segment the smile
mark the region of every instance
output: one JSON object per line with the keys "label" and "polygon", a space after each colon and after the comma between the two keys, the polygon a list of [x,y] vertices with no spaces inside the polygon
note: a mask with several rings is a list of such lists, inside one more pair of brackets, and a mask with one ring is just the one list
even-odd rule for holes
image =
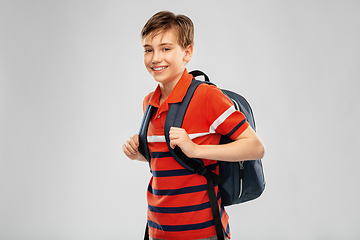
{"label": "smile", "polygon": [[151,68],[155,71],[160,71],[165,69],[168,67],[164,66],[166,67],[153,67]]}

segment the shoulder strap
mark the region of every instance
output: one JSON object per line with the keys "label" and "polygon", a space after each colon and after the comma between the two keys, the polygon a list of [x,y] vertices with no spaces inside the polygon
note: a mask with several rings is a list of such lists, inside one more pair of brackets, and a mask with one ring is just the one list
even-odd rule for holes
{"label": "shoulder strap", "polygon": [[194,70],[189,73],[190,74],[195,78],[199,76],[204,76],[205,81],[209,83],[210,81],[209,77],[203,72],[200,70]]}
{"label": "shoulder strap", "polygon": [[219,240],[224,240],[223,229],[221,221],[221,217],[216,194],[213,182],[213,180],[223,185],[224,181],[221,177],[204,167],[203,163],[200,159],[190,158],[183,153],[180,148],[176,146],[174,150],[170,146],[169,130],[172,126],[177,127],[181,127],[186,111],[194,93],[197,87],[204,82],[196,80],[193,80],[182,102],[178,103],[171,104],[169,108],[165,122],[164,132],[168,148],[173,158],[181,165],[185,168],[196,173],[205,177],[207,181],[207,191],[209,198],[214,221],[215,229]]}
{"label": "shoulder strap", "polygon": [[198,159],[194,159],[190,161],[187,161],[187,156],[182,152],[180,148],[176,146],[174,150],[170,147],[170,143],[169,132],[171,127],[181,127],[186,111],[194,93],[198,86],[204,82],[201,81],[193,80],[187,91],[187,92],[182,102],[178,103],[174,103],[170,105],[165,122],[164,133],[167,145],[171,154],[175,159],[178,163],[188,170],[196,172],[196,169],[203,165],[202,161]]}
{"label": "shoulder strap", "polygon": [[147,136],[148,128],[149,124],[152,114],[154,108],[152,105],[148,104],[145,111],[140,128],[139,133],[139,147],[138,149],[141,154],[146,158],[150,165],[151,159],[151,157],[150,152],[148,147]]}

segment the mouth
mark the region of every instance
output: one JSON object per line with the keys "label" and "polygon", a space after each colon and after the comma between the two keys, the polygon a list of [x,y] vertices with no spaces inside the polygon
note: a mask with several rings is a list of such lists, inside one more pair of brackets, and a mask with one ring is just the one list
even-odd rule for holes
{"label": "mouth", "polygon": [[151,69],[152,69],[154,73],[161,73],[168,67],[166,66],[160,66],[156,67],[151,67]]}

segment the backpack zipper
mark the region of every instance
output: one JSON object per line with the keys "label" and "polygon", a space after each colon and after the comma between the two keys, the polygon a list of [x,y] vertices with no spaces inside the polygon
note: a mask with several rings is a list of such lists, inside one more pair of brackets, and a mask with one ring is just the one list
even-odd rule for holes
{"label": "backpack zipper", "polygon": [[238,198],[240,198],[242,194],[243,186],[243,175],[244,167],[244,163],[245,162],[241,161],[239,162],[240,174],[241,178],[240,176],[239,187],[239,194]]}

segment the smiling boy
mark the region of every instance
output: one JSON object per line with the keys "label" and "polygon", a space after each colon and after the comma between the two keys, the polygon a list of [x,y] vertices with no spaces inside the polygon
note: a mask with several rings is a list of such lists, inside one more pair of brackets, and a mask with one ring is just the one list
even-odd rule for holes
{"label": "smiling boy", "polygon": [[161,91],[160,105],[167,97],[171,92],[183,74],[186,64],[190,61],[193,51],[193,46],[190,45],[183,49],[178,43],[177,38],[177,34],[175,29],[170,29],[162,33],[152,33],[154,36],[145,37],[143,41],[144,53],[144,64],[149,72],[159,84]]}
{"label": "smiling boy", "polygon": [[[149,124],[148,137],[148,142],[151,155],[151,167],[153,176],[150,181],[147,194],[148,206],[148,223],[150,239],[217,239],[212,214],[206,189],[206,178],[184,169],[171,155],[165,141],[164,130],[164,125],[168,109],[172,103],[181,102],[193,78],[186,70],[186,65],[191,59],[193,52],[194,27],[192,21],[184,15],[175,15],[170,12],[163,11],[156,14],[148,20],[143,29],[141,35],[142,42],[144,49],[144,63],[146,68],[158,84],[156,90],[145,97],[144,102],[144,110],[148,103],[157,108],[153,115]],[[177,145],[188,157],[201,159],[207,168],[218,174],[219,170],[217,161],[239,161],[261,159],[264,154],[264,148],[262,142],[246,121],[244,115],[233,107],[232,102],[215,86],[201,84],[195,92],[184,118],[182,128],[170,128],[170,145],[173,149]],[[139,140],[137,133],[123,145],[123,151],[131,160],[148,161],[138,152]],[[230,239],[228,216],[221,202],[217,185],[215,189],[217,194],[224,234]],[[219,145],[220,135],[229,135],[234,141],[228,144]]]}

